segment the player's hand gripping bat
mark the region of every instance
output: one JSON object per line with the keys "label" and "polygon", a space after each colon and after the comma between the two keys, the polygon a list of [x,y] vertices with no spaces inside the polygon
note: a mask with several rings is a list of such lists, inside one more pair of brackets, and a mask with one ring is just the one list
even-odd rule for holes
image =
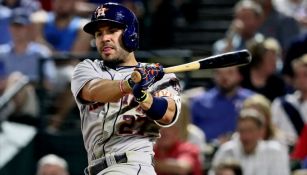
{"label": "player's hand gripping bat", "polygon": [[[239,51],[229,52],[208,57],[195,61],[188,63],[175,66],[167,67],[168,68],[163,68],[164,73],[173,73],[191,71],[203,69],[210,69],[227,67],[245,65],[251,62],[251,54],[247,51],[249,50],[241,50]],[[136,83],[140,82],[141,78],[141,76],[139,72],[135,71],[131,74],[131,79]]]}

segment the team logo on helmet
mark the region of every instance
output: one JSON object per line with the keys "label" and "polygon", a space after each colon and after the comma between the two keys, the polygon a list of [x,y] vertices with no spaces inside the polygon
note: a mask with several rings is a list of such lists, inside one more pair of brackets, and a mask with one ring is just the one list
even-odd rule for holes
{"label": "team logo on helmet", "polygon": [[101,17],[101,16],[104,17],[105,16],[105,12],[109,9],[102,6],[99,6],[96,10],[96,18]]}

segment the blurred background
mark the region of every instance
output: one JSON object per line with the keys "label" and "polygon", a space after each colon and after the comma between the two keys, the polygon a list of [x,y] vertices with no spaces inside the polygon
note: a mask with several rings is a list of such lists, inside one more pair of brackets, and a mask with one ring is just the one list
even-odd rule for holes
{"label": "blurred background", "polygon": [[[83,26],[90,19],[92,11],[100,4],[107,2],[116,2],[121,3],[133,11],[139,19],[140,48],[136,52],[137,60],[145,62],[159,62],[165,67],[181,64],[216,54],[245,49],[249,50],[253,58],[252,62],[247,66],[189,72],[176,74],[180,79],[182,89],[183,107],[180,119],[174,127],[162,131],[162,136],[155,148],[157,164],[156,169],[158,175],[173,174],[214,174],[219,175],[256,174],[262,175],[269,172],[292,174],[306,174],[307,164],[307,0],[128,0],[0,0],[0,160],[0,175],[30,174],[81,175],[88,164],[81,134],[79,112],[70,90],[70,79],[75,65],[84,59],[100,59],[95,47],[94,38],[81,30]],[[175,132],[181,132],[177,137],[168,137]]]}

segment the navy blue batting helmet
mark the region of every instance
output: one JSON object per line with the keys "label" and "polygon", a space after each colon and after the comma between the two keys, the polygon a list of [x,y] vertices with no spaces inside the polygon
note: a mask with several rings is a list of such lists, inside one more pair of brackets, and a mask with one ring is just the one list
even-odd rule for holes
{"label": "navy blue batting helmet", "polygon": [[97,30],[98,25],[103,22],[110,22],[115,23],[123,27],[124,28],[123,35],[123,43],[125,48],[129,51],[133,51],[137,49],[139,44],[138,25],[138,21],[134,13],[124,6],[117,3],[106,3],[99,6],[98,6],[92,15],[91,21],[84,26],[83,30],[88,33],[94,35],[96,30]]}

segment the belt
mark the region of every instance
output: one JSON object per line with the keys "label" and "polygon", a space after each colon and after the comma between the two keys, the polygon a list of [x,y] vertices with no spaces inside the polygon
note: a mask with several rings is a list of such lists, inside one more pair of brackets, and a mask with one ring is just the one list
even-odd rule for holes
{"label": "belt", "polygon": [[96,164],[92,165],[85,169],[85,174],[92,175],[96,175],[103,170],[108,167],[114,164],[123,163],[127,163],[128,159],[126,153],[120,153],[122,154],[117,154],[110,156],[104,157],[100,159],[99,160]]}
{"label": "belt", "polygon": [[85,169],[84,174],[87,175],[96,175],[103,170],[108,167],[115,164],[124,163],[131,163],[135,162],[143,164],[152,165],[153,163],[153,155],[141,152],[131,151],[127,151],[129,152],[121,153],[113,153],[109,154],[102,158],[95,160],[91,165],[86,168]]}

